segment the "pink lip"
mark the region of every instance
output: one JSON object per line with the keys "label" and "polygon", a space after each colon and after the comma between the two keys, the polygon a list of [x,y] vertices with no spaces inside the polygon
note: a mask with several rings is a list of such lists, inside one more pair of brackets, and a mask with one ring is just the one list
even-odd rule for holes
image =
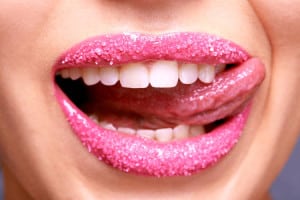
{"label": "pink lip", "polygon": [[[157,176],[174,176],[189,175],[202,170],[220,161],[222,157],[229,153],[238,141],[245,125],[250,111],[249,105],[241,112],[232,117],[209,133],[185,140],[166,143],[160,143],[150,140],[128,135],[121,134],[115,131],[106,130],[98,126],[74,105],[63,93],[59,87],[55,84],[55,89],[57,98],[73,130],[87,149],[99,159],[112,166],[125,172],[131,172],[144,175]],[[62,55],[54,67],[54,74],[59,69],[71,67],[84,67],[93,65],[106,66],[114,66],[124,63],[148,60],[172,60],[183,61],[191,63],[204,63],[215,64],[224,63],[228,64],[231,63],[244,65],[245,69],[251,69],[232,77],[230,86],[234,89],[245,90],[244,94],[251,94],[264,79],[264,68],[262,63],[257,59],[251,59],[247,52],[231,42],[211,35],[198,33],[174,33],[155,36],[133,33],[126,33],[115,35],[106,35],[89,39],[75,46]],[[243,83],[246,85],[235,86],[239,79],[246,76],[247,77]],[[253,79],[251,77],[260,77]]]}

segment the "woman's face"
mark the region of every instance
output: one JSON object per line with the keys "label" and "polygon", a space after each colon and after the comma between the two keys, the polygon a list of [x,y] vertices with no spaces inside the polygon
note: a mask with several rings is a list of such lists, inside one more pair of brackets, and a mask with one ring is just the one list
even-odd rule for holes
{"label": "woman's face", "polygon": [[[10,180],[7,189],[12,185],[18,185],[18,192],[26,192],[38,199],[175,199],[258,199],[263,197],[286,160],[297,139],[300,126],[299,97],[300,72],[299,74],[300,56],[300,2],[295,0],[290,1],[280,0],[276,2],[270,0],[264,1],[257,0],[247,1],[230,0],[226,1],[213,0],[191,1],[166,0],[162,1],[152,0],[75,0],[71,2],[63,0],[23,1],[2,0],[0,10],[0,151],[1,160],[5,170],[6,177]],[[240,46],[253,57],[258,58],[264,64],[265,78],[254,95],[251,94],[252,104],[241,138],[231,151],[214,165],[192,175],[160,178],[138,175],[118,170],[100,161],[83,146],[70,125],[56,95],[53,78],[53,67],[60,56],[77,43],[93,36],[108,34],[119,34],[125,32],[131,32],[155,35],[173,32],[196,32],[212,34],[231,41]],[[71,85],[76,90],[77,85]],[[228,69],[229,74],[233,72]]]}

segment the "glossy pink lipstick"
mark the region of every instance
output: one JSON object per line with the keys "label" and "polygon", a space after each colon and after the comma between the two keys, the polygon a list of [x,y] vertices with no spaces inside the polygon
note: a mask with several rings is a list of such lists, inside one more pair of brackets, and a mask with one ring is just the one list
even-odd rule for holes
{"label": "glossy pink lipstick", "polygon": [[[208,118],[224,117],[237,110],[243,110],[230,117],[225,122],[204,135],[179,141],[161,143],[147,139],[128,135],[105,129],[96,124],[71,102],[71,101],[55,83],[55,89],[57,98],[73,130],[87,149],[99,159],[112,166],[125,172],[132,172],[137,174],[155,176],[171,176],[190,175],[216,163],[234,147],[243,131],[251,106],[245,106],[264,78],[264,67],[258,59],[252,58],[243,49],[231,42],[212,35],[197,33],[173,33],[161,35],[149,35],[133,33],[125,33],[116,35],[106,35],[89,39],[78,44],[63,54],[58,60],[54,67],[54,75],[59,69],[78,67],[97,67],[108,66],[115,67],[122,64],[150,60],[173,60],[190,63],[225,64],[237,64],[236,69],[219,75],[210,86],[198,86],[206,89],[194,96],[193,101],[203,115],[202,120]],[[216,114],[205,115],[211,108]]]}

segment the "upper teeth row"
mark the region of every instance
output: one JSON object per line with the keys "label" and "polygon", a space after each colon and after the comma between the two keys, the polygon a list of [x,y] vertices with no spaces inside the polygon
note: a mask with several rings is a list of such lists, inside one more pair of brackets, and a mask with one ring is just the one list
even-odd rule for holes
{"label": "upper teeth row", "polygon": [[133,63],[125,64],[119,67],[100,67],[74,68],[64,69],[59,72],[63,78],[70,78],[74,80],[82,78],[86,85],[93,85],[99,82],[105,85],[110,86],[115,85],[119,80],[122,87],[131,88],[145,88],[149,86],[149,83],[152,87],[161,88],[166,88],[175,87],[179,79],[184,84],[191,84],[199,80],[205,83],[212,83],[216,74],[224,70],[226,66],[225,64],[214,65],[204,64],[194,64],[184,63],[180,64],[175,61],[168,61],[162,60],[160,61],[154,61],[150,63]]}

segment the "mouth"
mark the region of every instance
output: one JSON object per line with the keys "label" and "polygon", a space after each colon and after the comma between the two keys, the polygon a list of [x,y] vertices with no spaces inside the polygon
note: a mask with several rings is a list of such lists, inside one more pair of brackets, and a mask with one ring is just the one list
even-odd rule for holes
{"label": "mouth", "polygon": [[258,58],[251,58],[247,52],[232,42],[211,35],[199,33],[173,33],[155,36],[133,33],[125,33],[116,35],[106,35],[89,39],[78,44],[63,54],[58,60],[54,67],[54,86],[58,102],[61,106],[72,129],[86,148],[100,160],[121,171],[150,176],[187,176],[207,168],[217,163],[233,149],[243,131],[251,108],[250,103],[257,89],[264,79],[264,67]]}

